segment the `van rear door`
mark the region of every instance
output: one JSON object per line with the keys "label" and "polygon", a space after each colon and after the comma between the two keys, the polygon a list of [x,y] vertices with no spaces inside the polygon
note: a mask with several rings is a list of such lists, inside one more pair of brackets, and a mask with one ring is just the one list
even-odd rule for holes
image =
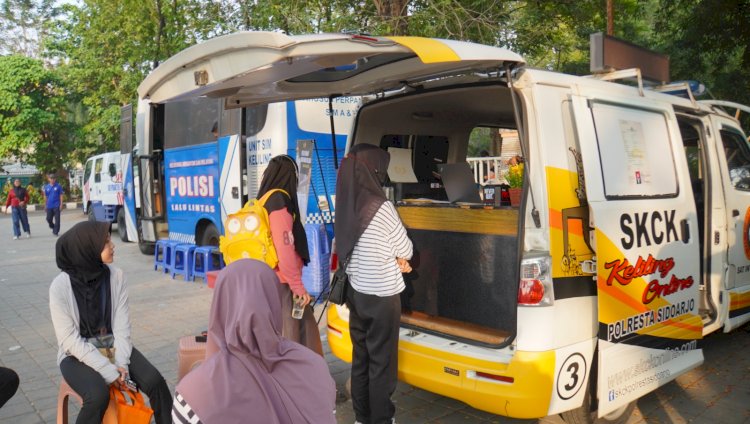
{"label": "van rear door", "polygon": [[509,50],[465,42],[414,37],[377,37],[341,34],[323,34],[296,36],[266,32],[241,32],[212,39],[184,50],[163,63],[142,82],[138,89],[140,99],[148,99],[155,104],[202,96],[224,98],[227,108],[293,100],[345,95],[356,96],[420,86],[425,81],[474,73],[495,74],[507,65],[513,67],[524,63],[522,58]]}
{"label": "van rear door", "polygon": [[596,261],[599,329],[598,336],[598,412],[600,417],[612,413],[701,363],[704,358],[697,342],[702,336],[702,323],[699,311],[699,233],[689,174],[673,109],[670,104],[643,97],[618,97],[581,87],[580,95],[571,96],[571,100],[586,183],[586,193],[591,214]]}

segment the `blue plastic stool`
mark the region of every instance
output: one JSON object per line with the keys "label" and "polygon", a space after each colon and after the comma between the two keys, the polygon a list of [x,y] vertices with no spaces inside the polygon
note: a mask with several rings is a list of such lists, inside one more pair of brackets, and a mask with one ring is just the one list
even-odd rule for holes
{"label": "blue plastic stool", "polygon": [[170,239],[160,239],[156,241],[154,252],[154,270],[158,270],[159,265],[163,267],[163,272],[167,273],[171,270],[172,252],[175,246],[182,243],[178,241]]}
{"label": "blue plastic stool", "polygon": [[192,277],[193,263],[193,253],[197,246],[187,243],[182,243],[175,246],[172,251],[171,274],[172,279],[174,279],[176,274],[184,275],[184,281],[190,281],[195,279]]}
{"label": "blue plastic stool", "polygon": [[[192,273],[193,281],[196,277],[200,277],[207,281],[206,276],[207,272],[220,269],[224,267],[223,257],[217,247],[213,246],[198,246],[193,250]],[[219,256],[219,268],[214,267],[213,255],[215,254]]]}

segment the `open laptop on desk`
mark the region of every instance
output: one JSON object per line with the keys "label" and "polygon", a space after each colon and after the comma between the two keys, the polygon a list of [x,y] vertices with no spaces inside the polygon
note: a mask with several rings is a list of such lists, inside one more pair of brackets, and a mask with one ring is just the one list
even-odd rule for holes
{"label": "open laptop on desk", "polygon": [[439,164],[438,168],[448,199],[452,203],[460,202],[471,203],[476,203],[480,204],[482,201],[478,191],[474,177],[469,164],[465,163],[445,164]]}

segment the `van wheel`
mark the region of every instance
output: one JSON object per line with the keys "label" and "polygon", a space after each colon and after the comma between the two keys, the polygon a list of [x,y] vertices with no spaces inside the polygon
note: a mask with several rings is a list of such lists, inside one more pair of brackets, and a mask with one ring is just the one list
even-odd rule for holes
{"label": "van wheel", "polygon": [[96,220],[96,219],[92,205],[91,207],[90,205],[87,211],[88,221],[95,222]]}
{"label": "van wheel", "polygon": [[633,401],[615,410],[601,418],[597,418],[597,410],[592,411],[591,400],[591,391],[587,390],[583,403],[579,408],[561,413],[560,416],[567,424],[619,424],[627,422],[634,412],[636,405],[636,401]]}
{"label": "van wheel", "polygon": [[198,245],[203,246],[219,246],[220,233],[214,224],[209,224],[205,228],[201,235]]}
{"label": "van wheel", "polygon": [[117,218],[118,232],[120,237],[122,241],[127,242],[128,240],[127,230],[124,209],[120,208],[118,211]]}
{"label": "van wheel", "polygon": [[155,250],[155,243],[151,242],[144,242],[142,241],[138,243],[140,252],[145,255],[153,255]]}

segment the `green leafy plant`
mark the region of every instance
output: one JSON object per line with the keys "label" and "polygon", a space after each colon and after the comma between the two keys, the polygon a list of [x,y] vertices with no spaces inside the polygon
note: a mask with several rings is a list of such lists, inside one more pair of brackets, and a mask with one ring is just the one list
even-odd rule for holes
{"label": "green leafy plant", "polygon": [[505,177],[508,183],[511,188],[520,188],[523,186],[523,182],[524,168],[523,163],[518,164],[510,166]]}

